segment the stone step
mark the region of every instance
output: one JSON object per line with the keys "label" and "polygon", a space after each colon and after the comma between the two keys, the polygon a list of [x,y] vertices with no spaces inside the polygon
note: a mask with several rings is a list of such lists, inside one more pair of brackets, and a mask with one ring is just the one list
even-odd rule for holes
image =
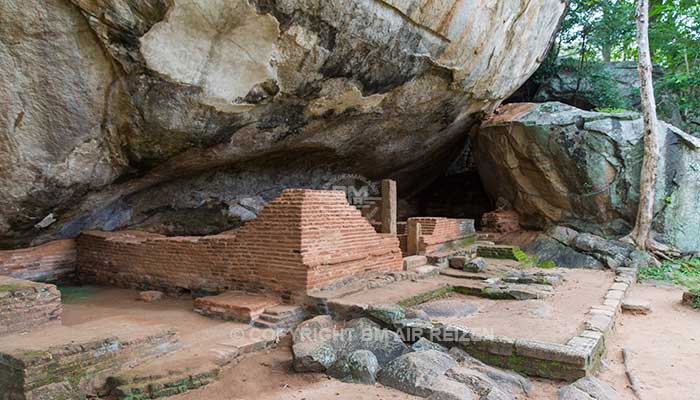
{"label": "stone step", "polygon": [[272,329],[279,331],[288,331],[304,320],[305,313],[303,308],[298,306],[288,306],[280,305],[265,310],[265,312],[260,315],[258,319],[254,321],[253,326],[261,328]]}
{"label": "stone step", "polygon": [[264,313],[269,315],[278,316],[290,316],[303,315],[304,311],[302,307],[298,306],[279,305],[265,309]]}

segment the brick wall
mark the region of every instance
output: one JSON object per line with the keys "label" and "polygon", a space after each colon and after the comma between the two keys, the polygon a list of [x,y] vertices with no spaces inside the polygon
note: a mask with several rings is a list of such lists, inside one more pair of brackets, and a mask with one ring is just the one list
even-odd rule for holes
{"label": "brick wall", "polygon": [[62,310],[60,293],[55,285],[28,281],[7,277],[0,277],[0,336],[16,333],[22,333],[55,324],[60,326],[60,317]]}
{"label": "brick wall", "polygon": [[9,276],[19,279],[46,282],[52,282],[70,280],[74,274],[76,262],[76,249],[74,240],[58,240],[34,247],[12,250],[0,250],[0,275]]}
{"label": "brick wall", "polygon": [[456,241],[471,238],[475,235],[474,221],[469,219],[453,219],[438,217],[420,217],[416,218],[408,218],[408,223],[409,229],[419,222],[421,226],[421,234],[419,244],[419,254],[428,254],[439,249],[444,246]]}
{"label": "brick wall", "polygon": [[284,191],[281,196],[268,204],[258,217],[233,233],[204,237],[165,237],[158,235],[129,231],[115,233],[88,232],[77,238],[79,275],[82,281],[125,287],[141,288],[146,287],[170,291],[182,289],[218,292],[234,289],[252,292],[303,293],[349,276],[369,271],[378,272],[401,271],[402,260],[397,238],[377,233],[357,209],[350,206],[342,192],[293,189]]}

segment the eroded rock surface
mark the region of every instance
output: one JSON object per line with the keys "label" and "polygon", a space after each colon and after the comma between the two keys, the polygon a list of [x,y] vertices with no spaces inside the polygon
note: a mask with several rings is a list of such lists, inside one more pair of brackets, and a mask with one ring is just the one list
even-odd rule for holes
{"label": "eroded rock surface", "polygon": [[[640,169],[643,152],[643,123],[640,115],[635,113],[611,114],[588,112],[558,103],[506,105],[485,122],[475,136],[476,160],[486,189],[494,198],[503,197],[521,214],[521,223],[527,226],[544,227],[549,224],[574,226],[579,230],[600,235],[620,235],[628,233],[637,211]],[[659,238],[685,251],[700,251],[700,216],[696,206],[700,200],[700,138],[689,135],[670,125],[661,123],[661,153],[655,204],[656,208],[655,230],[661,234]],[[596,249],[592,257],[614,262],[620,249],[605,248],[595,237],[579,235],[575,247]],[[576,260],[582,266],[595,267],[593,260]]]}
{"label": "eroded rock surface", "polygon": [[445,171],[481,113],[491,111],[530,76],[545,53],[566,5],[562,0],[525,1],[333,0],[174,0],[134,1],[51,0],[47,2],[10,0],[0,4],[0,96],[6,105],[0,118],[0,238],[5,246],[72,236],[87,228],[114,229],[132,226],[165,233],[204,234],[230,229],[253,215],[239,206],[241,198],[273,199],[283,187],[324,187],[340,174],[359,174],[371,179],[394,177],[407,194]]}

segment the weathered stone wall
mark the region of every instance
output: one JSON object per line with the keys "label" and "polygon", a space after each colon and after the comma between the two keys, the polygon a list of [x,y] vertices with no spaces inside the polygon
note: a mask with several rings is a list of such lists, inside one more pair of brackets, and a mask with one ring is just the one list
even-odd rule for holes
{"label": "weathered stone wall", "polygon": [[72,279],[74,274],[76,261],[76,250],[74,240],[66,239],[47,243],[39,246],[12,250],[0,250],[0,275],[10,276],[16,278],[44,282],[66,281]]}
{"label": "weathered stone wall", "polygon": [[23,333],[53,325],[60,325],[60,318],[62,310],[61,297],[59,290],[53,285],[33,282],[0,276],[0,336],[16,333]]}
{"label": "weathered stone wall", "polygon": [[174,291],[185,289],[218,292],[229,290],[239,290],[255,292],[300,293],[327,285],[336,280],[366,272],[389,272],[402,270],[402,260],[397,237],[377,233],[355,208],[350,206],[341,191],[285,190],[281,196],[268,204],[259,217],[233,233],[202,237],[168,237],[140,232],[127,231],[118,233],[88,232],[78,238],[78,271],[80,280],[125,287],[152,288]]}

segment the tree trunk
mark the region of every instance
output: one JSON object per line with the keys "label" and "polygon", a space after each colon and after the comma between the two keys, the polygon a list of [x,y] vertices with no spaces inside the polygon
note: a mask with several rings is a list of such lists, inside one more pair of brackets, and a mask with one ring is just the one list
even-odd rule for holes
{"label": "tree trunk", "polygon": [[636,13],[637,25],[637,38],[639,61],[638,67],[640,79],[642,106],[644,121],[644,154],[640,182],[640,196],[639,207],[635,227],[628,237],[637,247],[644,250],[651,246],[651,229],[653,217],[654,202],[658,162],[660,155],[658,139],[658,123],[652,77],[652,65],[649,47],[648,29],[649,25],[649,0],[638,0]]}

